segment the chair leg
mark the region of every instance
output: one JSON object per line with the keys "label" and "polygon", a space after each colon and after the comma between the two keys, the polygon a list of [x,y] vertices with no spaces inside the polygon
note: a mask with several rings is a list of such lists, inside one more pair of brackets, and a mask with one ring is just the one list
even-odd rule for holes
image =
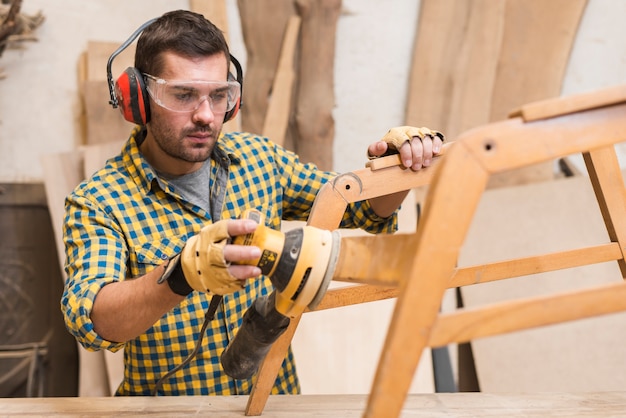
{"label": "chair leg", "polygon": [[[407,280],[402,284],[391,321],[364,416],[368,418],[400,417],[402,407],[424,348],[428,346],[429,335],[438,315],[442,298],[455,269],[459,252],[476,208],[488,181],[489,174],[466,145],[459,142],[446,157],[447,161],[435,175],[424,213],[417,230],[418,244],[413,249],[412,266]],[[456,181],[458,172],[463,172],[464,181]],[[444,179],[455,179],[455,181],[438,184]],[[410,258],[411,254],[408,250],[406,256]]]}
{"label": "chair leg", "polygon": [[286,330],[273,345],[260,367],[257,375],[257,379],[248,400],[245,412],[245,416],[257,416],[261,415],[270,394],[279,370],[283,362],[296,330],[301,317],[301,315],[291,319],[289,327]]}

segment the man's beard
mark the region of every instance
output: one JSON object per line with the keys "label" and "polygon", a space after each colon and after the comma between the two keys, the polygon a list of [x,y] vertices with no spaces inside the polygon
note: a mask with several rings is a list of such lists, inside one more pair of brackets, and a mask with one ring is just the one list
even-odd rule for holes
{"label": "man's beard", "polygon": [[193,163],[206,161],[210,156],[214,146],[214,142],[201,144],[193,147],[185,146],[184,138],[189,135],[193,135],[197,133],[210,133],[213,141],[216,141],[219,136],[219,132],[213,132],[209,126],[195,126],[191,129],[187,129],[180,132],[177,132],[165,126],[160,125],[158,126],[153,126],[153,134],[156,143],[162,151],[171,157]]}

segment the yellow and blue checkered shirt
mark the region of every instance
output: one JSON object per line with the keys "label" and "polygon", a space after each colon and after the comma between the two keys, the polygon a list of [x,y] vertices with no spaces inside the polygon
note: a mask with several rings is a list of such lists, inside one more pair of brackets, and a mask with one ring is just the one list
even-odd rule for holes
{"label": "yellow and blue checkered shirt", "polygon": [[[106,341],[95,332],[90,315],[97,293],[106,284],[144,275],[181,251],[187,239],[218,217],[229,219],[238,217],[244,209],[255,208],[262,212],[269,226],[280,230],[281,220],[306,220],[317,192],[335,173],[318,170],[314,165],[301,163],[296,155],[264,138],[244,133],[222,133],[212,155],[210,186],[211,213],[184,200],[173,186],[158,176],[138,150],[146,132],[137,127],[118,156],[109,160],[104,168],[82,183],[67,197],[64,230],[67,280],[61,302],[67,328],[85,348],[92,351],[103,349],[114,351],[124,348],[125,373],[116,395],[150,395],[157,381],[171,369],[178,366],[194,349],[212,295],[194,291],[143,334],[125,343]],[[159,395],[224,395],[249,394],[253,381],[232,379],[223,372],[218,359],[241,325],[243,314],[256,298],[271,292],[273,286],[267,277],[249,281],[245,289],[225,296],[208,328],[201,349],[193,360],[163,383]],[[362,228],[374,233],[395,231],[397,218],[380,219],[366,202],[349,205],[341,227]],[[300,393],[293,355],[290,349],[277,378],[272,393]]]}

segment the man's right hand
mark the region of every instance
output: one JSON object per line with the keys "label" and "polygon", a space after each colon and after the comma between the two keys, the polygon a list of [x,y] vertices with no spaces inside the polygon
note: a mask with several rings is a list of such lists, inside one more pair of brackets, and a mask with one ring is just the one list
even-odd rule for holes
{"label": "man's right hand", "polygon": [[[167,280],[173,291],[184,296],[194,290],[221,295],[234,292],[243,288],[247,279],[259,276],[262,272],[257,266],[230,264],[234,262],[253,259],[260,257],[261,251],[257,246],[230,245],[231,237],[255,232],[257,225],[255,221],[247,219],[239,220],[222,220],[204,227],[199,233],[188,240],[178,259],[172,259],[170,263],[180,263],[180,266],[171,266],[172,273],[168,274],[170,266],[166,269]],[[183,279],[187,283],[180,283]]]}

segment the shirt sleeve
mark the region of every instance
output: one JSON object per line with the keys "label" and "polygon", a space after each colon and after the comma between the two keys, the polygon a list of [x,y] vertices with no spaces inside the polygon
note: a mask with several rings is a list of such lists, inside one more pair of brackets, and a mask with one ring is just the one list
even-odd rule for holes
{"label": "shirt sleeve", "polygon": [[65,210],[65,220],[63,229],[66,257],[65,269],[67,277],[61,302],[66,327],[82,346],[91,351],[106,349],[117,352],[124,344],[104,340],[95,332],[91,314],[96,296],[101,288],[112,282],[123,280],[126,270],[121,260],[125,260],[127,255],[121,234],[99,206],[82,195],[80,187],[66,199]]}

